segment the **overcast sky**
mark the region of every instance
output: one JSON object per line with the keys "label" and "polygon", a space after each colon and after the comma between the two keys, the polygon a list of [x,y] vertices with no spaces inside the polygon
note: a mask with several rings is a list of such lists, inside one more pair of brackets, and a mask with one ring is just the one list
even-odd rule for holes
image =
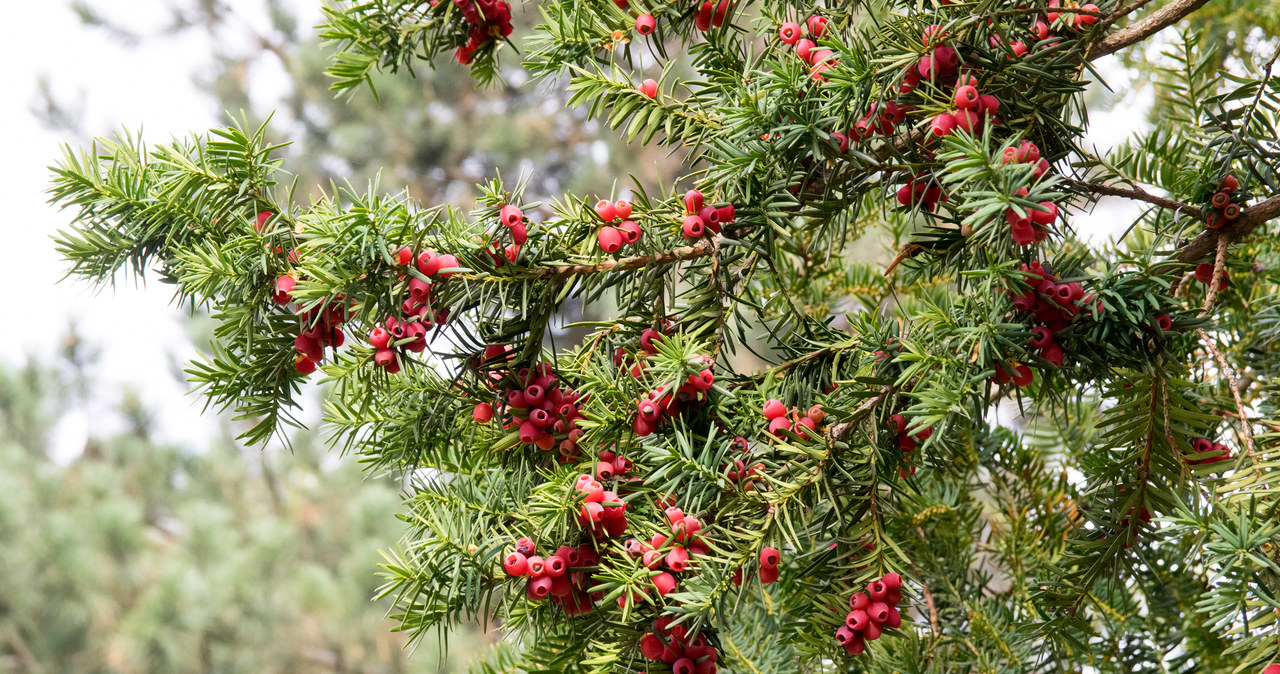
{"label": "overcast sky", "polygon": [[[150,142],[165,142],[172,136],[205,129],[225,121],[215,103],[192,83],[211,53],[207,38],[193,32],[174,38],[162,36],[165,15],[163,0],[98,0],[94,6],[148,38],[133,46],[124,46],[99,31],[83,27],[65,0],[9,3],[10,25],[26,27],[6,34],[7,50],[18,64],[1,70],[0,122],[6,134],[5,161],[0,162],[0,185],[7,211],[0,223],[0,278],[8,292],[7,312],[0,331],[0,362],[17,365],[30,357],[50,359],[73,319],[84,338],[103,354],[96,375],[101,387],[89,409],[72,410],[58,427],[53,448],[60,457],[75,456],[89,434],[104,434],[121,426],[110,412],[126,388],[135,390],[150,409],[157,411],[158,437],[198,448],[206,446],[214,421],[201,414],[200,401],[173,372],[195,354],[181,320],[181,311],[170,304],[171,289],[156,283],[142,289],[126,285],[97,292],[81,281],[58,282],[65,269],[53,248],[49,235],[67,223],[69,214],[60,214],[46,204],[47,167],[58,158],[61,144],[81,145],[85,139],[45,129],[31,112],[40,75],[49,77],[57,98],[80,106],[87,133],[103,136],[121,128],[141,129]],[[1123,139],[1149,102],[1149,93],[1111,112],[1095,113],[1091,139],[1104,147]],[[266,59],[250,74],[255,102],[271,107],[271,95],[289,84],[286,77]],[[1113,209],[1074,221],[1085,232],[1112,232],[1124,214]],[[266,33],[269,25],[256,0],[228,0],[257,31]],[[320,0],[292,0],[309,13],[301,25],[315,24]]]}

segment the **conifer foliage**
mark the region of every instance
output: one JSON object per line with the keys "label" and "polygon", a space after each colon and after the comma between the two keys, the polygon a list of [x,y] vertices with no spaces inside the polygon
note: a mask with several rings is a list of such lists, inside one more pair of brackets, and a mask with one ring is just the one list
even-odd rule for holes
{"label": "conifer foliage", "polygon": [[[487,665],[493,670],[610,672],[1259,671],[1280,659],[1280,426],[1271,397],[1280,375],[1280,257],[1269,222],[1280,216],[1280,83],[1271,73],[1276,43],[1265,35],[1226,49],[1177,27],[1206,0],[1081,4],[1060,0],[948,2],[542,1],[542,22],[514,49],[510,7],[500,0],[377,1],[331,7],[323,34],[338,43],[333,87],[355,93],[375,69],[468,68],[483,82],[518,64],[629,140],[687,153],[689,174],[676,187],[636,184],[625,194],[567,195],[548,205],[525,202],[525,182],[490,181],[470,214],[348,188],[298,205],[262,129],[234,127],[151,148],[126,135],[68,153],[55,169],[51,196],[74,220],[56,239],[75,276],[107,284],[123,269],[173,284],[181,301],[217,317],[216,347],[188,371],[210,402],[252,422],[245,438],[261,443],[283,431],[303,381],[329,382],[325,422],[331,443],[369,468],[411,476],[404,540],[386,553],[384,588],[404,629],[419,637],[470,620],[496,621],[508,636]],[[1147,132],[1104,154],[1081,142],[1089,118],[1082,95],[1098,57],[1154,41],[1166,52],[1152,73],[1164,115]],[[1144,206],[1114,246],[1091,245],[1074,235],[1072,217],[1107,195]],[[552,320],[581,305],[609,312],[575,344],[555,338]],[[892,239],[891,263],[859,263],[847,253],[860,237]],[[740,369],[748,351],[768,364]]]}

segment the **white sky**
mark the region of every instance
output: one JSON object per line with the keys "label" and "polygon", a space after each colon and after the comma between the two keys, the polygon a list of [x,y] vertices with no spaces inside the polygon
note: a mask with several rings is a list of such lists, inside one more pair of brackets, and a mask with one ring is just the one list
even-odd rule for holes
{"label": "white sky", "polygon": [[[159,36],[166,16],[162,0],[97,0],[96,7],[148,37],[135,47],[122,46],[101,32],[83,28],[65,0],[9,3],[10,25],[29,27],[6,34],[7,52],[20,57],[19,66],[0,69],[0,123],[6,134],[5,161],[0,162],[0,185],[7,211],[0,225],[0,281],[8,291],[8,308],[0,334],[0,362],[16,365],[31,357],[51,359],[73,317],[87,343],[101,349],[98,396],[88,409],[70,410],[54,435],[54,453],[65,459],[78,453],[88,435],[109,433],[122,425],[110,412],[126,387],[134,389],[156,414],[158,438],[205,448],[216,421],[200,414],[200,397],[186,394],[187,386],[172,374],[195,355],[168,287],[156,283],[145,289],[122,285],[96,294],[85,282],[58,282],[65,268],[53,249],[50,237],[69,218],[46,205],[47,167],[58,158],[60,144],[82,145],[85,139],[60,136],[43,128],[30,112],[39,75],[48,75],[59,100],[80,102],[89,134],[106,135],[123,127],[142,131],[150,142],[164,142],[174,135],[204,130],[223,121],[215,104],[192,83],[197,69],[208,62],[211,49],[205,36],[193,31],[174,38]],[[1149,103],[1149,93],[1107,112],[1094,113],[1091,140],[1104,148],[1126,137]],[[1093,216],[1074,221],[1079,229],[1105,236],[1126,224],[1120,210],[1100,208]],[[253,92],[274,92],[288,85],[287,78],[268,60],[252,74]],[[227,0],[249,23],[265,34],[269,25],[256,0]],[[295,6],[311,8],[318,17],[319,0],[294,0]],[[315,24],[309,16],[301,25]]]}

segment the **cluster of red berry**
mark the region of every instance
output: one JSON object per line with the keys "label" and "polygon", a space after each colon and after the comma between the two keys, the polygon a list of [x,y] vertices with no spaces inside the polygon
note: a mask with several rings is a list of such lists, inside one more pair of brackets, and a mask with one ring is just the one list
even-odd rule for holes
{"label": "cluster of red berry", "polygon": [[790,431],[805,439],[809,438],[809,431],[816,431],[819,425],[825,419],[825,413],[821,405],[815,404],[808,411],[803,413],[797,408],[788,409],[780,400],[770,399],[762,406],[762,413],[768,421],[768,433],[779,437],[783,431]]}
{"label": "cluster of red berry", "polygon": [[[315,371],[318,363],[322,362],[325,348],[340,348],[345,342],[345,335],[339,327],[350,318],[351,313],[343,298],[337,298],[325,307],[318,307],[298,313],[302,323],[311,326],[303,331],[295,338],[295,349],[298,353],[295,359],[295,368],[300,374],[307,375]],[[277,281],[276,302],[283,304],[288,302],[287,292],[292,290],[294,279],[290,276],[282,276]]]}
{"label": "cluster of red berry", "polygon": [[[297,313],[303,325],[308,326],[295,339],[295,370],[302,375],[312,374],[323,360],[325,348],[340,348],[345,342],[345,335],[340,328],[352,315],[344,297],[337,297],[325,305]],[[281,306],[288,306],[293,299],[292,294],[297,282],[294,271],[276,278],[271,297],[273,302]],[[257,231],[262,232],[269,220],[276,215],[268,210],[256,214],[254,226]],[[290,250],[288,257],[291,262],[296,264],[300,259],[297,250]],[[276,247],[277,254],[283,251],[280,247]]]}
{"label": "cluster of red berry", "polygon": [[[645,437],[653,434],[661,423],[678,416],[690,405],[703,405],[708,399],[708,392],[715,384],[714,364],[709,355],[702,355],[697,359],[706,368],[687,376],[686,381],[673,391],[664,384],[656,387],[638,401],[636,418],[632,425],[636,436]],[[632,366],[631,373],[638,378],[646,371],[642,359],[654,356],[653,340],[661,339],[661,334],[653,330],[645,330],[641,337],[641,349],[637,356],[641,359]],[[621,354],[615,354],[615,364],[621,364]]]}
{"label": "cluster of red berry", "polygon": [[908,421],[903,415],[895,413],[889,419],[889,429],[894,432],[898,448],[908,455],[903,457],[905,465],[899,469],[899,473],[904,478],[915,474],[917,468],[912,461],[909,455],[922,443],[931,437],[933,433],[933,427],[927,427],[913,434],[907,432]]}
{"label": "cluster of red berry", "polygon": [[1233,176],[1228,175],[1220,184],[1218,191],[1214,193],[1209,202],[1210,209],[1206,218],[1206,226],[1211,229],[1218,229],[1228,222],[1235,221],[1242,214],[1242,207],[1234,201],[1235,194],[1238,189],[1238,180]]}
{"label": "cluster of red berry", "polygon": [[953,97],[956,110],[938,114],[932,119],[930,131],[936,137],[944,137],[957,130],[972,134],[981,132],[987,120],[999,123],[996,114],[1000,106],[999,101],[991,94],[981,94],[977,88],[978,82],[976,76],[970,75],[966,78],[962,77],[956,81]]}
{"label": "cluster of red berry", "polygon": [[[410,276],[407,287],[409,297],[402,303],[402,318],[388,317],[381,326],[373,328],[368,337],[369,344],[376,349],[373,362],[391,375],[401,371],[400,349],[417,353],[426,349],[426,332],[447,321],[450,311],[446,308],[436,309],[432,307],[434,288],[432,282]],[[450,254],[439,255],[429,250],[423,252],[416,257],[410,247],[404,247],[395,254],[394,259],[399,266],[414,264],[422,275],[442,279],[452,276],[453,272],[447,270],[460,267],[456,257]]]}
{"label": "cluster of red berry", "polygon": [[[724,469],[726,478],[732,482],[742,481],[742,488],[746,490],[753,489],[765,468],[762,463],[755,463],[748,467],[742,459],[735,459],[725,464]],[[745,455],[750,453],[750,447],[748,441],[739,435],[733,439],[733,444]]]}
{"label": "cluster of red berry", "polygon": [[508,204],[502,207],[499,212],[499,221],[502,226],[507,228],[511,243],[503,243],[507,237],[501,235],[500,231],[490,234],[478,236],[477,241],[481,246],[483,252],[487,253],[496,267],[501,267],[508,262],[514,263],[518,259],[522,247],[528,239],[528,230],[524,220],[523,211],[514,205]]}
{"label": "cluster of red berry", "polygon": [[733,6],[731,0],[721,0],[717,3],[713,0],[705,0],[699,5],[695,20],[695,27],[701,32],[707,32],[714,28],[720,28],[726,20]]}
{"label": "cluster of red berry", "polygon": [[895,413],[890,418],[889,427],[895,433],[899,449],[905,452],[912,452],[922,443],[929,439],[933,432],[933,428],[927,427],[913,434],[907,432],[908,422],[904,415]]}
{"label": "cluster of red berry", "polygon": [[[1089,14],[1073,13],[1068,14],[1067,22],[1070,27],[1078,29],[1098,22],[1100,17]],[[1067,0],[1066,8],[1077,8],[1089,12],[1099,13],[1099,7],[1092,3],[1079,4],[1072,0]],[[1048,9],[1059,9],[1063,8],[1059,0],[1048,0]],[[1049,11],[1046,19],[1051,23],[1057,21],[1061,13]]]}
{"label": "cluster of red berry", "polygon": [[732,203],[717,207],[705,203],[704,195],[699,191],[695,189],[687,191],[684,197],[684,201],[686,216],[682,225],[682,234],[687,239],[696,239],[701,238],[709,233],[718,234],[722,231],[723,226],[733,222],[736,216],[736,210]]}
{"label": "cluster of red berry", "polygon": [[[505,429],[515,428],[520,442],[547,451],[558,447],[562,460],[576,456],[578,439],[585,433],[577,424],[583,417],[578,403],[585,401],[576,391],[563,385],[551,364],[543,362],[532,368],[522,368],[516,371],[498,368],[489,370],[486,384],[491,390],[500,394],[496,412],[493,404],[486,402],[477,404],[473,411],[474,420],[486,424],[498,414]],[[511,354],[510,347],[492,346],[486,348],[485,359],[489,364],[500,363]]]}
{"label": "cluster of red berry", "polygon": [[[511,20],[511,5],[505,0],[452,0],[460,11],[465,21],[471,25],[469,39],[467,43],[457,49],[456,59],[460,65],[468,65],[476,52],[490,39],[509,36],[513,31]],[[433,6],[440,0],[432,0]]]}
{"label": "cluster of red berry", "polygon": [[526,595],[531,601],[541,601],[549,597],[571,615],[583,614],[590,611],[599,595],[594,597],[586,591],[592,584],[590,577],[599,561],[598,553],[589,546],[562,546],[552,555],[544,559],[535,555],[535,544],[528,538],[521,538],[517,542],[514,550],[506,555],[503,561],[504,570],[509,576],[527,578]]}
{"label": "cluster of red berry", "polygon": [[684,625],[671,625],[672,619],[667,617],[660,617],[655,620],[654,632],[646,634],[640,641],[641,654],[648,660],[670,664],[672,674],[713,674],[717,672],[718,651],[709,643],[704,635],[699,633],[690,637]]}
{"label": "cluster of red berry", "polygon": [[[1063,364],[1064,351],[1054,340],[1055,335],[1068,327],[1073,320],[1086,308],[1091,307],[1100,313],[1103,309],[1101,302],[1091,295],[1086,295],[1078,282],[1063,282],[1049,269],[1038,262],[1021,265],[1021,271],[1026,274],[1025,281],[1030,287],[1027,291],[1012,298],[1015,310],[1032,312],[1036,321],[1042,323],[1032,328],[1028,346],[1039,350],[1040,357],[1059,367]],[[1000,384],[1006,384],[1011,378],[1017,386],[1026,386],[1031,380],[1030,370],[1021,365],[1006,377],[1000,377],[1001,368],[997,365],[997,376]]]}
{"label": "cluster of red berry", "polygon": [[1231,451],[1224,443],[1217,443],[1205,438],[1197,438],[1191,444],[1193,451],[1197,454],[1209,454],[1206,458],[1190,459],[1186,459],[1187,465],[1209,465],[1224,461],[1228,461],[1232,459]]}
{"label": "cluster of red berry", "polygon": [[[685,514],[679,507],[671,506],[664,510],[672,535],[654,534],[648,542],[635,539],[628,540],[624,545],[627,554],[640,560],[646,568],[654,570],[665,568],[650,579],[660,597],[674,591],[677,586],[677,574],[690,570],[692,555],[705,555],[710,551],[699,535],[703,525],[697,517]],[[643,598],[634,592],[631,597],[634,604]],[[618,597],[619,606],[625,606],[626,595]]]}
{"label": "cluster of red berry", "polygon": [[575,482],[575,490],[586,497],[577,515],[578,524],[585,528],[597,539],[620,536],[625,533],[628,523],[626,517],[627,504],[614,492],[605,489],[603,484],[588,474],[581,474]]}
{"label": "cluster of red berry", "polygon": [[827,28],[828,20],[820,15],[811,15],[806,21],[809,37],[804,37],[804,30],[797,22],[786,22],[779,28],[778,37],[783,43],[794,46],[796,55],[810,66],[810,76],[817,81],[825,81],[824,72],[830,69],[836,59],[833,50],[819,48],[815,41],[823,36]]}
{"label": "cluster of red berry", "polygon": [[[1036,207],[1024,208],[1011,206],[1006,209],[1005,218],[1010,228],[1010,233],[1016,245],[1026,246],[1043,241],[1049,234],[1048,227],[1058,218],[1059,212],[1057,205],[1049,201],[1043,201]],[[1025,140],[1016,148],[1005,148],[1002,159],[1004,164],[1033,164],[1033,180],[1039,180],[1049,169],[1048,161],[1041,157],[1038,147],[1030,141]],[[1017,196],[1026,196],[1029,192],[1025,186],[1017,191]]]}
{"label": "cluster of red berry", "polygon": [[899,204],[909,207],[918,203],[931,213],[935,210],[938,202],[943,199],[944,195],[940,186],[934,183],[928,172],[920,172],[897,189],[896,198]]}
{"label": "cluster of red berry", "polygon": [[[611,254],[617,252],[624,244],[629,245],[640,241],[642,230],[639,224],[629,219],[632,212],[632,205],[623,199],[613,203],[607,200],[600,200],[594,207],[595,212],[605,224],[598,232],[597,239],[599,246],[606,252]],[[619,220],[623,221],[614,227],[613,223]]]}
{"label": "cluster of red berry", "polygon": [[850,655],[859,655],[865,651],[866,643],[880,638],[883,630],[897,628],[901,623],[901,616],[896,607],[901,601],[902,578],[896,573],[887,573],[880,579],[868,583],[866,592],[859,592],[852,595],[849,602],[851,610],[847,615],[845,625],[838,629],[835,636],[836,641],[842,645]]}

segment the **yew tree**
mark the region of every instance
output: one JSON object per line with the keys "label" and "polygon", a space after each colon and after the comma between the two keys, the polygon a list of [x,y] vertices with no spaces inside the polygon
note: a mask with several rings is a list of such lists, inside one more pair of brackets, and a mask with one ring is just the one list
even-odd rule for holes
{"label": "yew tree", "polygon": [[[525,196],[537,175],[487,181],[470,213],[350,185],[302,196],[263,128],[233,126],[150,148],[128,133],[64,155],[49,192],[73,220],[55,239],[74,276],[102,285],[131,274],[172,284],[182,305],[212,313],[218,324],[213,349],[187,371],[210,405],[245,419],[248,442],[286,441],[304,383],[325,383],[325,438],[371,472],[404,477],[404,535],[380,568],[400,626],[419,638],[479,620],[505,636],[483,668],[492,671],[664,672],[940,671],[1271,672],[1280,656],[1280,422],[1272,397],[1280,377],[1280,250],[1272,221],[1280,217],[1280,82],[1274,77],[1276,6],[1245,0],[1017,1],[543,0],[540,25],[516,27],[506,0],[378,0],[327,7],[321,35],[337,44],[330,72],[341,95],[366,96],[376,70],[430,77],[429,69],[468,69],[478,82],[550,88],[634,145],[659,146],[683,159],[686,174],[651,182],[619,176],[614,194],[567,194],[540,204]],[[1105,152],[1087,142],[1086,88],[1106,85],[1096,61],[1120,52],[1157,94],[1155,120]],[[1072,221],[1104,198],[1137,204],[1110,243],[1076,234]]]}

